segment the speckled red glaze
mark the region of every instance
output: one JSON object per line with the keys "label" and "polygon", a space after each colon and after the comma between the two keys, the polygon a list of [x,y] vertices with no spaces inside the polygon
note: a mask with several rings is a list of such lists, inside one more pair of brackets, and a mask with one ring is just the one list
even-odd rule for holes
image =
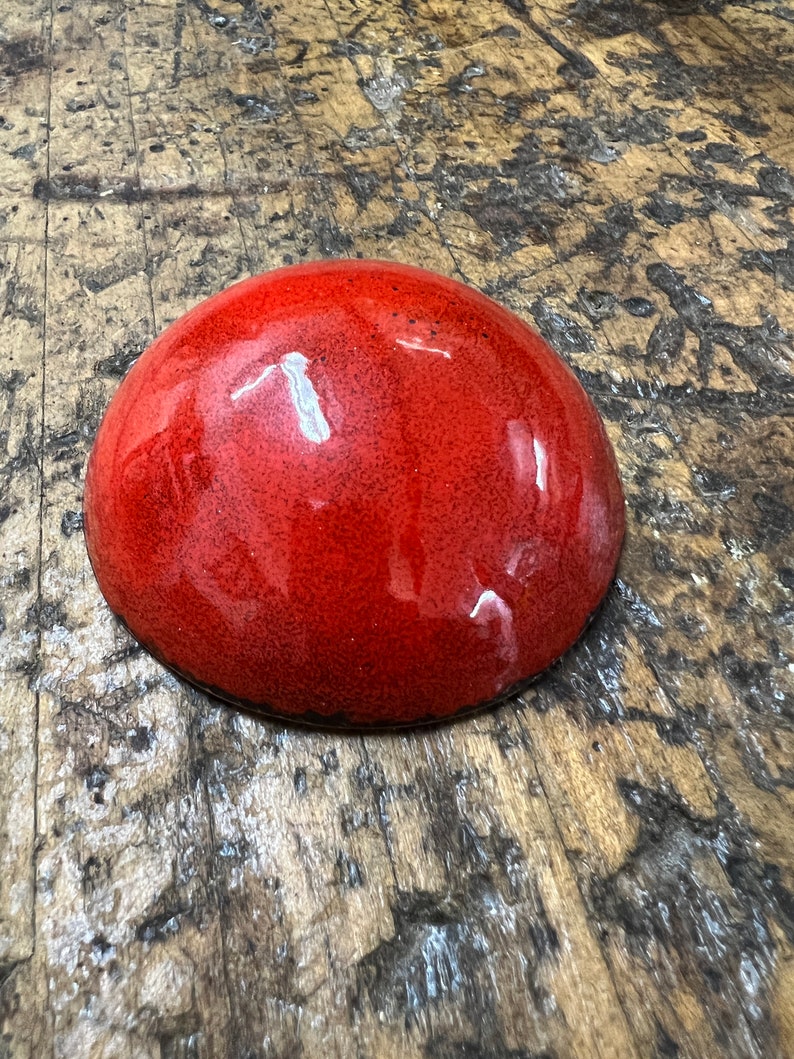
{"label": "speckled red glaze", "polygon": [[196,307],[159,337],[128,373],[107,411],[90,458],[85,489],[85,530],[90,558],[108,604],[149,651],[187,679],[229,700],[282,716],[333,724],[394,725],[444,718],[493,699],[544,669],[576,640],[614,576],[624,529],[624,503],[614,456],[597,412],[575,377],[545,342],[510,312],[455,281],[413,267],[372,261],[332,261],[283,268],[238,284]]}

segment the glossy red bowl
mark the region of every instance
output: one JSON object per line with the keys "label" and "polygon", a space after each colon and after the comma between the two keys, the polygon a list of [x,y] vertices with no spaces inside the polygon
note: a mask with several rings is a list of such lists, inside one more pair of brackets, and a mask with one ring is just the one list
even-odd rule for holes
{"label": "glossy red bowl", "polygon": [[578,381],[550,347],[517,317],[465,285],[413,267],[361,260],[320,262],[284,268],[237,284],[198,306],[164,332],[131,368],[106,412],[88,463],[84,507],[86,540],[99,585],[113,611],[152,654],[187,680],[219,697],[267,713],[314,723],[391,726],[441,719],[497,699],[546,668],[577,639],[613,578],[624,532],[624,502],[615,460],[600,418]]}

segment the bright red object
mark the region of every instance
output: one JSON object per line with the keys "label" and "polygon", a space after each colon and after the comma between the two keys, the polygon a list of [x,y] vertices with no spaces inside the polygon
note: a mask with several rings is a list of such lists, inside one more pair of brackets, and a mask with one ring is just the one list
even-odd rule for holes
{"label": "bright red object", "polygon": [[613,578],[624,531],[624,501],[612,450],[598,415],[576,378],[543,340],[512,314],[470,288],[415,267],[372,261],[331,261],[288,267],[240,283],[199,305],[160,336],[131,369],[108,408],[89,461],[85,493],[85,529],[90,558],[106,600],[139,641],[161,661],[195,684],[225,699],[286,717],[327,724],[392,725],[440,719],[495,699],[547,667],[577,639]]}

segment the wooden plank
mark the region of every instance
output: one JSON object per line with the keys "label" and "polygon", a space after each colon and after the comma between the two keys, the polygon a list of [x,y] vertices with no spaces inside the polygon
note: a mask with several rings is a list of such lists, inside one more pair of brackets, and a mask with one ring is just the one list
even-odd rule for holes
{"label": "wooden plank", "polygon": [[0,886],[0,965],[6,970],[32,953],[33,897],[38,708],[38,621],[49,619],[40,606],[38,587],[40,553],[41,369],[44,323],[40,308],[43,304],[45,217],[40,204],[7,218],[3,251],[3,298],[6,308],[2,324],[3,367],[0,371],[0,430],[2,434],[2,540],[0,576],[2,587],[2,630],[0,634],[0,749],[3,763],[0,782],[0,842],[8,857],[8,870],[4,872]]}
{"label": "wooden plank", "polygon": [[42,398],[46,276],[45,266],[46,210],[30,195],[36,180],[47,171],[48,10],[44,4],[26,5],[10,3],[4,11],[5,34],[0,47],[0,74],[4,84],[0,130],[0,186],[5,189],[0,210],[0,296],[4,309],[0,323],[0,610],[0,844],[4,859],[0,885],[0,980],[4,980],[33,953],[35,924],[34,911],[39,660],[40,628],[53,617],[42,604],[40,586],[41,545],[39,528],[42,497]]}
{"label": "wooden plank", "polygon": [[[783,1059],[794,1049],[790,599],[791,429],[790,135],[776,108],[788,91],[764,51],[791,33],[770,4],[677,20],[660,7],[487,1],[275,4],[93,1],[54,9],[52,61],[46,8],[4,8],[1,185],[9,362],[0,368],[10,512],[5,524],[2,722],[0,949],[3,1054],[18,1056],[254,1057],[659,1056]],[[153,335],[201,299],[245,275],[303,259],[361,254],[418,262],[492,293],[545,333],[581,376],[603,412],[625,478],[629,532],[617,584],[581,643],[518,701],[450,727],[366,737],[285,727],[237,712],[185,687],[142,652],[108,614],[88,567],[79,528],[83,466],[102,411],[124,371]],[[726,45],[753,74],[749,103],[731,90]]]}
{"label": "wooden plank", "polygon": [[[224,1027],[222,961],[213,953],[221,943],[217,928],[205,925],[203,909],[214,892],[201,855],[210,844],[204,789],[197,785],[184,756],[193,738],[181,688],[145,657],[103,607],[86,559],[79,524],[83,465],[102,411],[119,378],[154,330],[141,205],[116,201],[139,182],[127,97],[103,92],[102,75],[118,69],[125,51],[119,29],[106,23],[104,6],[83,6],[76,15],[68,8],[56,13],[53,30],[56,51],[91,44],[70,67],[56,63],[53,79],[53,130],[50,144],[51,172],[80,172],[79,183],[49,184],[45,437],[42,600],[55,616],[42,630],[41,671],[38,889],[36,953],[26,984],[37,1020],[10,1021],[12,1038],[21,1049],[46,1041],[56,1055],[122,1054],[160,1055],[199,1034],[203,1047],[217,1049]],[[75,75],[93,88],[84,108],[72,105]],[[98,165],[84,146],[99,141],[116,146]],[[138,1026],[130,1026],[130,1012],[138,1012]]]}

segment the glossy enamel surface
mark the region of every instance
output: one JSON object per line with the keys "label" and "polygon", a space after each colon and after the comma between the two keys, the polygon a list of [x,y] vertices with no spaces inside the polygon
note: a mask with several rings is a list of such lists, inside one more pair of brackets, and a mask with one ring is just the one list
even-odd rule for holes
{"label": "glossy enamel surface", "polygon": [[442,718],[490,700],[545,668],[576,640],[613,577],[623,535],[623,498],[612,451],[594,406],[563,362],[518,318],[461,284],[412,267],[355,260],[294,266],[245,281],[203,303],[167,330],[134,365],[108,408],[89,462],[85,495],[85,532],[94,570],[111,608],[152,653],[188,679],[232,701],[281,715],[320,722],[388,725]]}

